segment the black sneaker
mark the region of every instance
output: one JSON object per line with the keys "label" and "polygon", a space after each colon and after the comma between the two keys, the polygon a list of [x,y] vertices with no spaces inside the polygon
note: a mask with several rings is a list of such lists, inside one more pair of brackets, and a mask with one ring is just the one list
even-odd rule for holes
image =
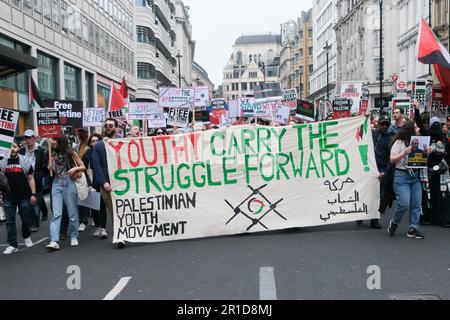
{"label": "black sneaker", "polygon": [[371,221],[371,225],[370,223],[372,229],[381,229],[383,228],[382,225],[380,225],[378,220],[376,219],[375,219]]}
{"label": "black sneaker", "polygon": [[117,244],[117,248],[120,249],[124,249],[125,247],[125,243],[123,242],[118,242]]}
{"label": "black sneaker", "polygon": [[407,236],[408,238],[423,239],[425,238],[419,231],[413,228],[410,228],[407,234]]}
{"label": "black sneaker", "polygon": [[396,231],[398,227],[398,225],[393,223],[391,220],[388,230],[388,232],[393,238],[395,235]]}

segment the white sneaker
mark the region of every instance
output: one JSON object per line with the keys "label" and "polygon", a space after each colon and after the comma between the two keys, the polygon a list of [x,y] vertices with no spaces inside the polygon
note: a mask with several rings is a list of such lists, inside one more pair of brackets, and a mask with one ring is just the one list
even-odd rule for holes
{"label": "white sneaker", "polygon": [[73,247],[77,247],[79,244],[77,239],[72,239],[71,242],[71,246]]}
{"label": "white sneaker", "polygon": [[100,234],[101,239],[105,240],[106,239],[108,238],[108,233],[107,235],[106,229],[101,229],[101,236]]}
{"label": "white sneaker", "polygon": [[49,243],[46,248],[51,251],[54,251],[59,250],[59,244],[56,242],[53,241]]}
{"label": "white sneaker", "polygon": [[25,239],[24,238],[25,245],[27,248],[31,248],[33,245],[33,243],[30,237],[29,237]]}
{"label": "white sneaker", "polygon": [[84,223],[80,223],[78,230],[80,232],[84,232],[86,229],[86,225]]}
{"label": "white sneaker", "polygon": [[4,255],[10,255],[10,254],[18,252],[18,248],[17,248],[10,246],[6,248],[3,252]]}
{"label": "white sneaker", "polygon": [[100,237],[101,235],[102,230],[101,228],[97,228],[95,232],[93,233],[93,237]]}

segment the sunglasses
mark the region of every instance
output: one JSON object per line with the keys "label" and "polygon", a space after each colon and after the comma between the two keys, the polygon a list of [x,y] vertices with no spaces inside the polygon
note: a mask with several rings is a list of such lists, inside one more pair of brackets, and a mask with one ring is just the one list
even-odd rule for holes
{"label": "sunglasses", "polygon": [[390,127],[390,124],[388,123],[381,123],[380,126],[383,127]]}
{"label": "sunglasses", "polygon": [[105,128],[113,128],[116,126],[113,124],[105,124]]}

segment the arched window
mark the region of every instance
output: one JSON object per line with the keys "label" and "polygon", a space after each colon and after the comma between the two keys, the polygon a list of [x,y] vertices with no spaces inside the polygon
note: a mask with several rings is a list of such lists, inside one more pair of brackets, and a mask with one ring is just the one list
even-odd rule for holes
{"label": "arched window", "polygon": [[238,51],[236,57],[236,61],[237,65],[241,65],[242,63],[242,52],[240,51]]}
{"label": "arched window", "polygon": [[274,52],[271,48],[268,52],[268,63],[273,63],[274,59]]}

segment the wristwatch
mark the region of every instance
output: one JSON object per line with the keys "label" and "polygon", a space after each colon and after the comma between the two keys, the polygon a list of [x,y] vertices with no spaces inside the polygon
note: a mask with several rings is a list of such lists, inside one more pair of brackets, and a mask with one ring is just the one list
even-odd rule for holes
{"label": "wristwatch", "polygon": [[36,193],[32,193],[31,196],[36,196]]}

